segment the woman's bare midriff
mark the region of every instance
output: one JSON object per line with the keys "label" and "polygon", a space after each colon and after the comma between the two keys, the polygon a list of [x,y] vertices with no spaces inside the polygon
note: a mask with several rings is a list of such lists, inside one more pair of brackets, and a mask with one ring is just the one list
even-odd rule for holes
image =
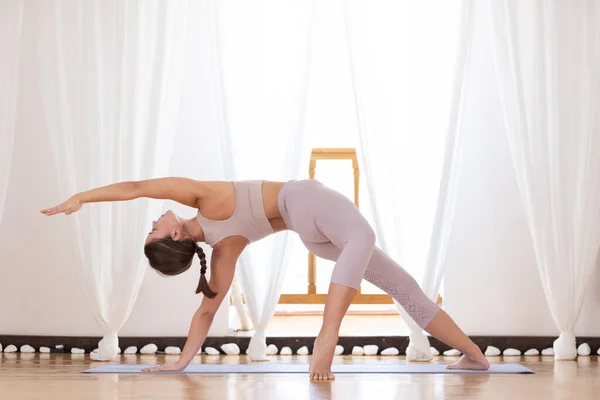
{"label": "woman's bare midriff", "polygon": [[265,213],[274,231],[277,232],[288,229],[280,213],[278,201],[280,192],[285,182],[264,181],[262,188]]}

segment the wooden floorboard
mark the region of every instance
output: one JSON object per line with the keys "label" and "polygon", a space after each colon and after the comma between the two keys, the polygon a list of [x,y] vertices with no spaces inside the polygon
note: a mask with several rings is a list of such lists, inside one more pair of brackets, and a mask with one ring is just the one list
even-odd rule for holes
{"label": "wooden floorboard", "polygon": [[[196,374],[171,374],[167,375],[147,374],[81,374],[82,370],[106,364],[91,361],[88,355],[54,354],[0,354],[0,399],[194,399],[229,400],[252,399],[260,400],[279,399],[405,399],[409,400],[460,399],[548,399],[583,400],[600,398],[600,370],[597,356],[579,357],[577,361],[555,362],[551,356],[489,358],[492,363],[520,363],[535,371],[536,375],[466,375],[452,374],[434,375],[406,374],[391,375],[359,374],[355,375],[339,374],[334,382],[311,383],[305,374],[204,375]],[[175,361],[178,356],[152,355],[121,355],[120,363],[161,363]],[[197,356],[194,363],[232,363],[247,362],[247,356]],[[374,361],[394,363],[405,362],[404,357],[378,357],[367,358]],[[433,362],[448,363],[455,361],[455,357],[438,357]],[[352,362],[352,356],[336,357],[335,362]],[[288,356],[298,359],[309,361],[309,356]]]}

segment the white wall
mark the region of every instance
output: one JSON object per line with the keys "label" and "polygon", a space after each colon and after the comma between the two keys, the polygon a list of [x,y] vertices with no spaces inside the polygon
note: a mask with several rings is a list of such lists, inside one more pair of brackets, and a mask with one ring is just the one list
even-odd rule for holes
{"label": "white wall", "polygon": [[[465,140],[458,197],[458,205],[444,286],[446,309],[469,334],[496,335],[556,335],[557,331],[547,307],[536,264],[531,241],[519,195],[503,123],[499,94],[495,79],[487,12],[487,2],[477,2],[476,22],[463,129]],[[600,274],[593,279],[576,331],[578,335],[600,336],[600,320],[595,312],[600,306]]]}
{"label": "white wall", "polygon": [[[444,287],[445,303],[448,311],[469,334],[502,335],[553,335],[557,333],[545,301],[513,172],[502,120],[491,55],[486,4],[478,1],[477,22],[464,121],[465,142],[457,212]],[[99,331],[86,306],[83,295],[75,279],[73,262],[70,257],[66,217],[44,218],[38,210],[63,200],[57,197],[54,173],[35,72],[35,18],[40,18],[31,7],[26,7],[16,141],[5,213],[0,230],[0,334],[65,335],[98,335]],[[218,179],[223,173],[219,155],[220,141],[210,130],[214,112],[211,103],[198,103],[194,94],[210,88],[212,74],[207,69],[206,43],[200,43],[189,51],[193,55],[187,67],[181,113],[171,174],[202,179]],[[187,334],[191,315],[200,300],[194,293],[197,283],[198,265],[182,276],[166,279],[148,271],[130,319],[122,331],[122,335],[147,335],[182,336]],[[593,281],[576,333],[580,335],[600,336],[600,321],[594,312],[600,305],[600,279],[597,275]],[[227,333],[228,308],[223,306],[210,335],[222,335]],[[193,216],[193,210],[166,203],[184,216]],[[192,29],[190,37],[204,37]]]}

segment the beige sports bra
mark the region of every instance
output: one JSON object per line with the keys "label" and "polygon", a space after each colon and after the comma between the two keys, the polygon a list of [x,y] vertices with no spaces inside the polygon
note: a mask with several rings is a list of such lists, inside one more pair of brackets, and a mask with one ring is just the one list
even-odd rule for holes
{"label": "beige sports bra", "polygon": [[262,185],[263,181],[246,181],[233,181],[235,196],[235,206],[233,214],[227,220],[212,220],[203,216],[199,210],[197,215],[197,219],[204,233],[205,239],[205,243],[212,247],[219,242],[228,237],[235,236],[241,236],[247,239],[250,243],[254,242],[274,233],[274,231],[265,213],[264,208],[262,192]]}

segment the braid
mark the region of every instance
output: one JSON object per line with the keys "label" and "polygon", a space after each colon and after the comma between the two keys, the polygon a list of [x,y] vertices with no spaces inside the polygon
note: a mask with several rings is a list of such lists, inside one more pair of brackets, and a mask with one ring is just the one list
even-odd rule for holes
{"label": "braid", "polygon": [[201,273],[198,288],[197,286],[196,294],[202,293],[209,298],[214,298],[217,294],[210,289],[208,282],[205,275],[207,270],[206,257],[203,249],[194,242],[195,251],[198,256],[200,260],[201,268]]}
{"label": "braid", "polygon": [[202,248],[196,244],[195,247],[195,251],[198,256],[200,260],[201,268],[201,274],[205,274],[207,270],[206,259],[205,253],[204,252]]}

